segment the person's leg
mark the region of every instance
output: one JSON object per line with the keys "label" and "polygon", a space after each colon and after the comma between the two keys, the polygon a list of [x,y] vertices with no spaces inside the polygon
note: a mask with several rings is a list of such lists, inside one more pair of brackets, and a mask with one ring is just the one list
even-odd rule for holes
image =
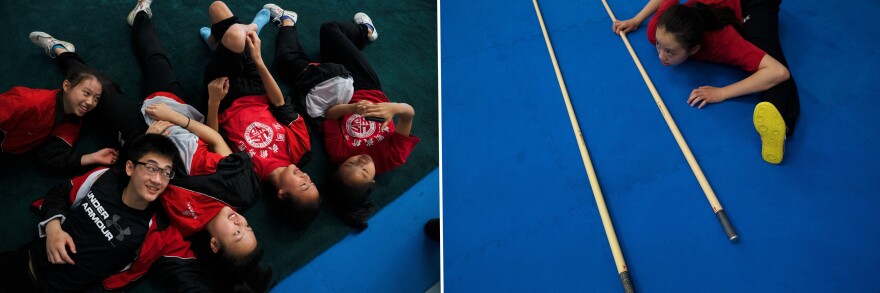
{"label": "person's leg", "polygon": [[206,67],[203,84],[206,85],[218,77],[228,77],[230,86],[227,96],[223,99],[219,108],[219,112],[223,112],[236,99],[243,96],[265,93],[260,80],[255,64],[246,55],[246,46],[245,41],[247,32],[256,29],[256,24],[244,25],[239,23],[239,18],[235,17],[223,2],[215,1],[209,8],[209,13],[212,21],[211,32],[211,40],[220,40],[218,47],[212,55],[211,59]]}
{"label": "person's leg", "polygon": [[294,85],[296,77],[313,61],[308,57],[302,48],[298,40],[298,28],[294,24],[292,20],[286,19],[279,31],[276,38],[276,47],[275,66],[288,82],[288,84]]}
{"label": "person's leg", "polygon": [[350,23],[334,22],[329,22],[322,25],[320,31],[320,47],[322,62],[335,63],[343,65],[353,76],[355,90],[371,90],[369,89],[381,90],[381,86],[376,73],[360,50],[364,48],[369,42],[367,33],[368,33],[367,25]]}
{"label": "person's leg", "polygon": [[[790,70],[779,40],[778,29],[778,16],[781,0],[742,0],[743,16],[745,20],[743,24],[743,38],[755,45],[780,62]],[[761,99],[773,104],[783,117],[787,128],[786,132],[787,136],[792,136],[799,114],[799,97],[793,76],[787,80],[761,93]]]}
{"label": "person's leg", "polygon": [[180,83],[176,78],[171,65],[170,60],[163,49],[150,17],[144,12],[138,12],[134,18],[131,37],[137,58],[141,66],[142,73],[144,77],[144,97],[160,91],[170,92],[187,102],[188,95],[184,92]]}

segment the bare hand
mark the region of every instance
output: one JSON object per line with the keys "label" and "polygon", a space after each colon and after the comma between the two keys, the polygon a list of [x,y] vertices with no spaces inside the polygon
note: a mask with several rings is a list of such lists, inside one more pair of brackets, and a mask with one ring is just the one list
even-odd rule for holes
{"label": "bare hand", "polygon": [[615,34],[619,34],[619,32],[630,33],[628,32],[634,31],[638,29],[641,23],[636,21],[632,19],[622,21],[618,20],[613,22],[612,29]]}
{"label": "bare hand", "polygon": [[365,113],[369,105],[372,105],[372,103],[368,101],[362,100],[360,101],[358,101],[355,105],[356,109],[356,113],[362,116],[364,116]]}
{"label": "bare hand", "polygon": [[220,77],[215,79],[208,84],[209,102],[218,103],[227,95],[229,88],[229,79],[226,77]]}
{"label": "bare hand", "polygon": [[262,62],[261,51],[261,41],[255,31],[248,31],[246,38],[246,43],[251,55],[251,58],[256,62]]}
{"label": "bare hand", "polygon": [[376,104],[372,104],[366,105],[366,108],[362,116],[369,117],[380,117],[385,119],[385,121],[380,129],[384,129],[392,120],[396,113],[394,112],[395,108],[393,103],[380,103]]}
{"label": "bare hand", "polygon": [[152,122],[149,127],[146,133],[160,134],[166,136],[170,135],[170,127],[174,126],[174,124],[167,121],[157,120],[153,122]]}
{"label": "bare hand", "polygon": [[693,90],[687,102],[692,106],[699,104],[698,108],[703,108],[706,104],[711,103],[717,103],[722,102],[727,99],[724,93],[723,89],[710,86],[703,86]]}
{"label": "bare hand", "polygon": [[148,106],[145,110],[146,114],[153,119],[156,120],[172,121],[176,117],[183,114],[178,113],[165,104],[163,103],[155,103]]}
{"label": "bare hand", "polygon": [[74,264],[74,261],[69,256],[66,247],[69,246],[71,252],[75,254],[76,252],[75,244],[69,234],[60,228],[60,223],[57,222],[57,229],[49,229],[47,224],[47,241],[46,239],[47,254],[49,262],[53,264]]}
{"label": "bare hand", "polygon": [[118,153],[115,149],[109,148],[105,148],[90,154],[84,155],[81,161],[82,165],[89,165],[93,164],[110,165],[115,164],[118,158]]}

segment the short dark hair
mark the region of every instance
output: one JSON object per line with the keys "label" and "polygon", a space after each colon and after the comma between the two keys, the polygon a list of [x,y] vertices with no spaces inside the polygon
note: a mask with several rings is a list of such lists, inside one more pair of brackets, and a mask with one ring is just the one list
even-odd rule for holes
{"label": "short dark hair", "polygon": [[277,194],[271,198],[276,199],[276,204],[272,205],[276,213],[281,217],[282,221],[289,225],[291,227],[299,230],[307,228],[310,223],[313,222],[317,215],[320,202],[320,195],[318,200],[310,201],[304,200],[291,194],[287,194],[279,199]]}
{"label": "short dark hair", "polygon": [[327,198],[332,208],[339,218],[346,224],[360,231],[367,228],[367,220],[370,215],[370,210],[373,206],[371,200],[370,195],[375,184],[371,182],[361,185],[350,184],[343,179],[338,167],[324,188],[327,192]]}
{"label": "short dark hair", "polygon": [[217,253],[211,252],[210,245],[210,235],[205,230],[192,236],[193,249],[196,253],[200,261],[203,261],[202,265],[210,274],[215,284],[215,289],[219,292],[264,292],[268,291],[272,276],[272,268],[261,266],[261,262],[263,255],[263,250],[259,243],[252,252],[246,255],[238,257],[233,256],[221,246]]}
{"label": "short dark hair", "polygon": [[95,78],[102,86],[102,91],[104,92],[113,91],[111,92],[121,93],[118,84],[93,67],[85,65],[75,65],[68,68],[65,78],[70,84],[71,87],[75,87],[83,81],[90,78]]}
{"label": "short dark hair", "polygon": [[173,162],[178,162],[178,149],[170,139],[160,134],[145,134],[126,144],[125,148],[121,157],[125,160],[118,160],[121,162],[130,161],[135,162],[140,160],[146,155],[150,153],[169,158]]}

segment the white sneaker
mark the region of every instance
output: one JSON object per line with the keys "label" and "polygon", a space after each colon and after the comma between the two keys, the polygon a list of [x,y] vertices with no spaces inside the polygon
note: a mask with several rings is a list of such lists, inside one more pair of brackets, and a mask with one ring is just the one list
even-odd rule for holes
{"label": "white sneaker", "polygon": [[132,26],[135,18],[138,12],[143,11],[147,14],[148,18],[152,18],[152,13],[150,7],[152,0],[139,0],[135,8],[131,11],[127,17],[127,21],[130,26]]}
{"label": "white sneaker", "polygon": [[289,16],[293,20],[294,24],[297,22],[298,16],[296,12],[288,10],[284,10],[279,6],[275,4],[270,3],[264,5],[263,8],[270,10],[270,21],[280,27],[282,26],[283,16]]}
{"label": "white sneaker", "polygon": [[368,38],[371,42],[376,40],[378,37],[378,33],[372,21],[369,16],[362,12],[359,12],[354,15],[354,22],[358,24],[364,24],[368,26],[368,27],[372,32],[372,33],[368,35]]}
{"label": "white sneaker", "polygon": [[57,45],[63,46],[67,51],[71,52],[75,52],[75,46],[69,42],[56,39],[47,33],[38,31],[34,31],[29,34],[29,38],[33,44],[39,47],[44,48],[45,52],[52,58],[58,57],[54,52],[53,47]]}

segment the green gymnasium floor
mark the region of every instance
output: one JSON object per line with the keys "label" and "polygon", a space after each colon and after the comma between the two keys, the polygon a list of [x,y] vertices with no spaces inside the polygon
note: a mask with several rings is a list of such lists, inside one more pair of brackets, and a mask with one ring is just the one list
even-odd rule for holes
{"label": "green gymnasium floor", "polygon": [[[318,30],[321,23],[333,20],[350,20],[354,13],[362,11],[370,15],[380,33],[380,38],[364,50],[382,82],[384,90],[391,100],[410,103],[416,110],[413,133],[422,139],[404,166],[376,178],[379,187],[372,194],[376,212],[387,205],[438,166],[437,2],[433,1],[316,1],[303,2],[275,2],[299,13],[300,40],[307,53],[318,59]],[[124,20],[136,1],[107,1],[67,2],[36,0],[32,1],[5,1],[0,4],[0,38],[6,42],[0,52],[4,59],[0,64],[0,90],[5,91],[14,86],[41,88],[59,88],[63,77],[53,61],[27,40],[29,32],[39,30],[75,44],[77,53],[92,65],[107,74],[121,85],[128,98],[142,99],[140,70],[131,48],[130,29]],[[295,231],[286,227],[268,211],[266,200],[262,200],[246,213],[265,251],[264,263],[273,268],[275,283],[298,269],[353,231],[323,207],[317,219],[306,231]],[[209,25],[207,9],[211,1],[159,1],[153,3],[153,21],[178,78],[188,92],[197,95],[195,107],[205,109],[207,92],[200,87],[204,67],[210,53],[198,35],[198,28]],[[0,217],[1,251],[12,250],[36,236],[37,217],[28,210],[28,204],[43,195],[53,185],[68,179],[76,174],[45,174],[31,164],[35,154],[30,153],[18,156],[3,155],[0,159]],[[88,121],[75,147],[78,151],[91,152],[113,142],[116,136],[102,127],[99,121]],[[316,158],[305,168],[320,187],[324,181],[321,175],[332,171],[321,141],[312,143]],[[245,22],[249,22],[265,2],[226,1],[230,9]],[[276,28],[269,24],[261,32],[264,59],[269,65],[273,63]],[[134,291],[147,291],[154,287],[147,280]],[[280,82],[284,93],[290,92],[289,86]]]}

